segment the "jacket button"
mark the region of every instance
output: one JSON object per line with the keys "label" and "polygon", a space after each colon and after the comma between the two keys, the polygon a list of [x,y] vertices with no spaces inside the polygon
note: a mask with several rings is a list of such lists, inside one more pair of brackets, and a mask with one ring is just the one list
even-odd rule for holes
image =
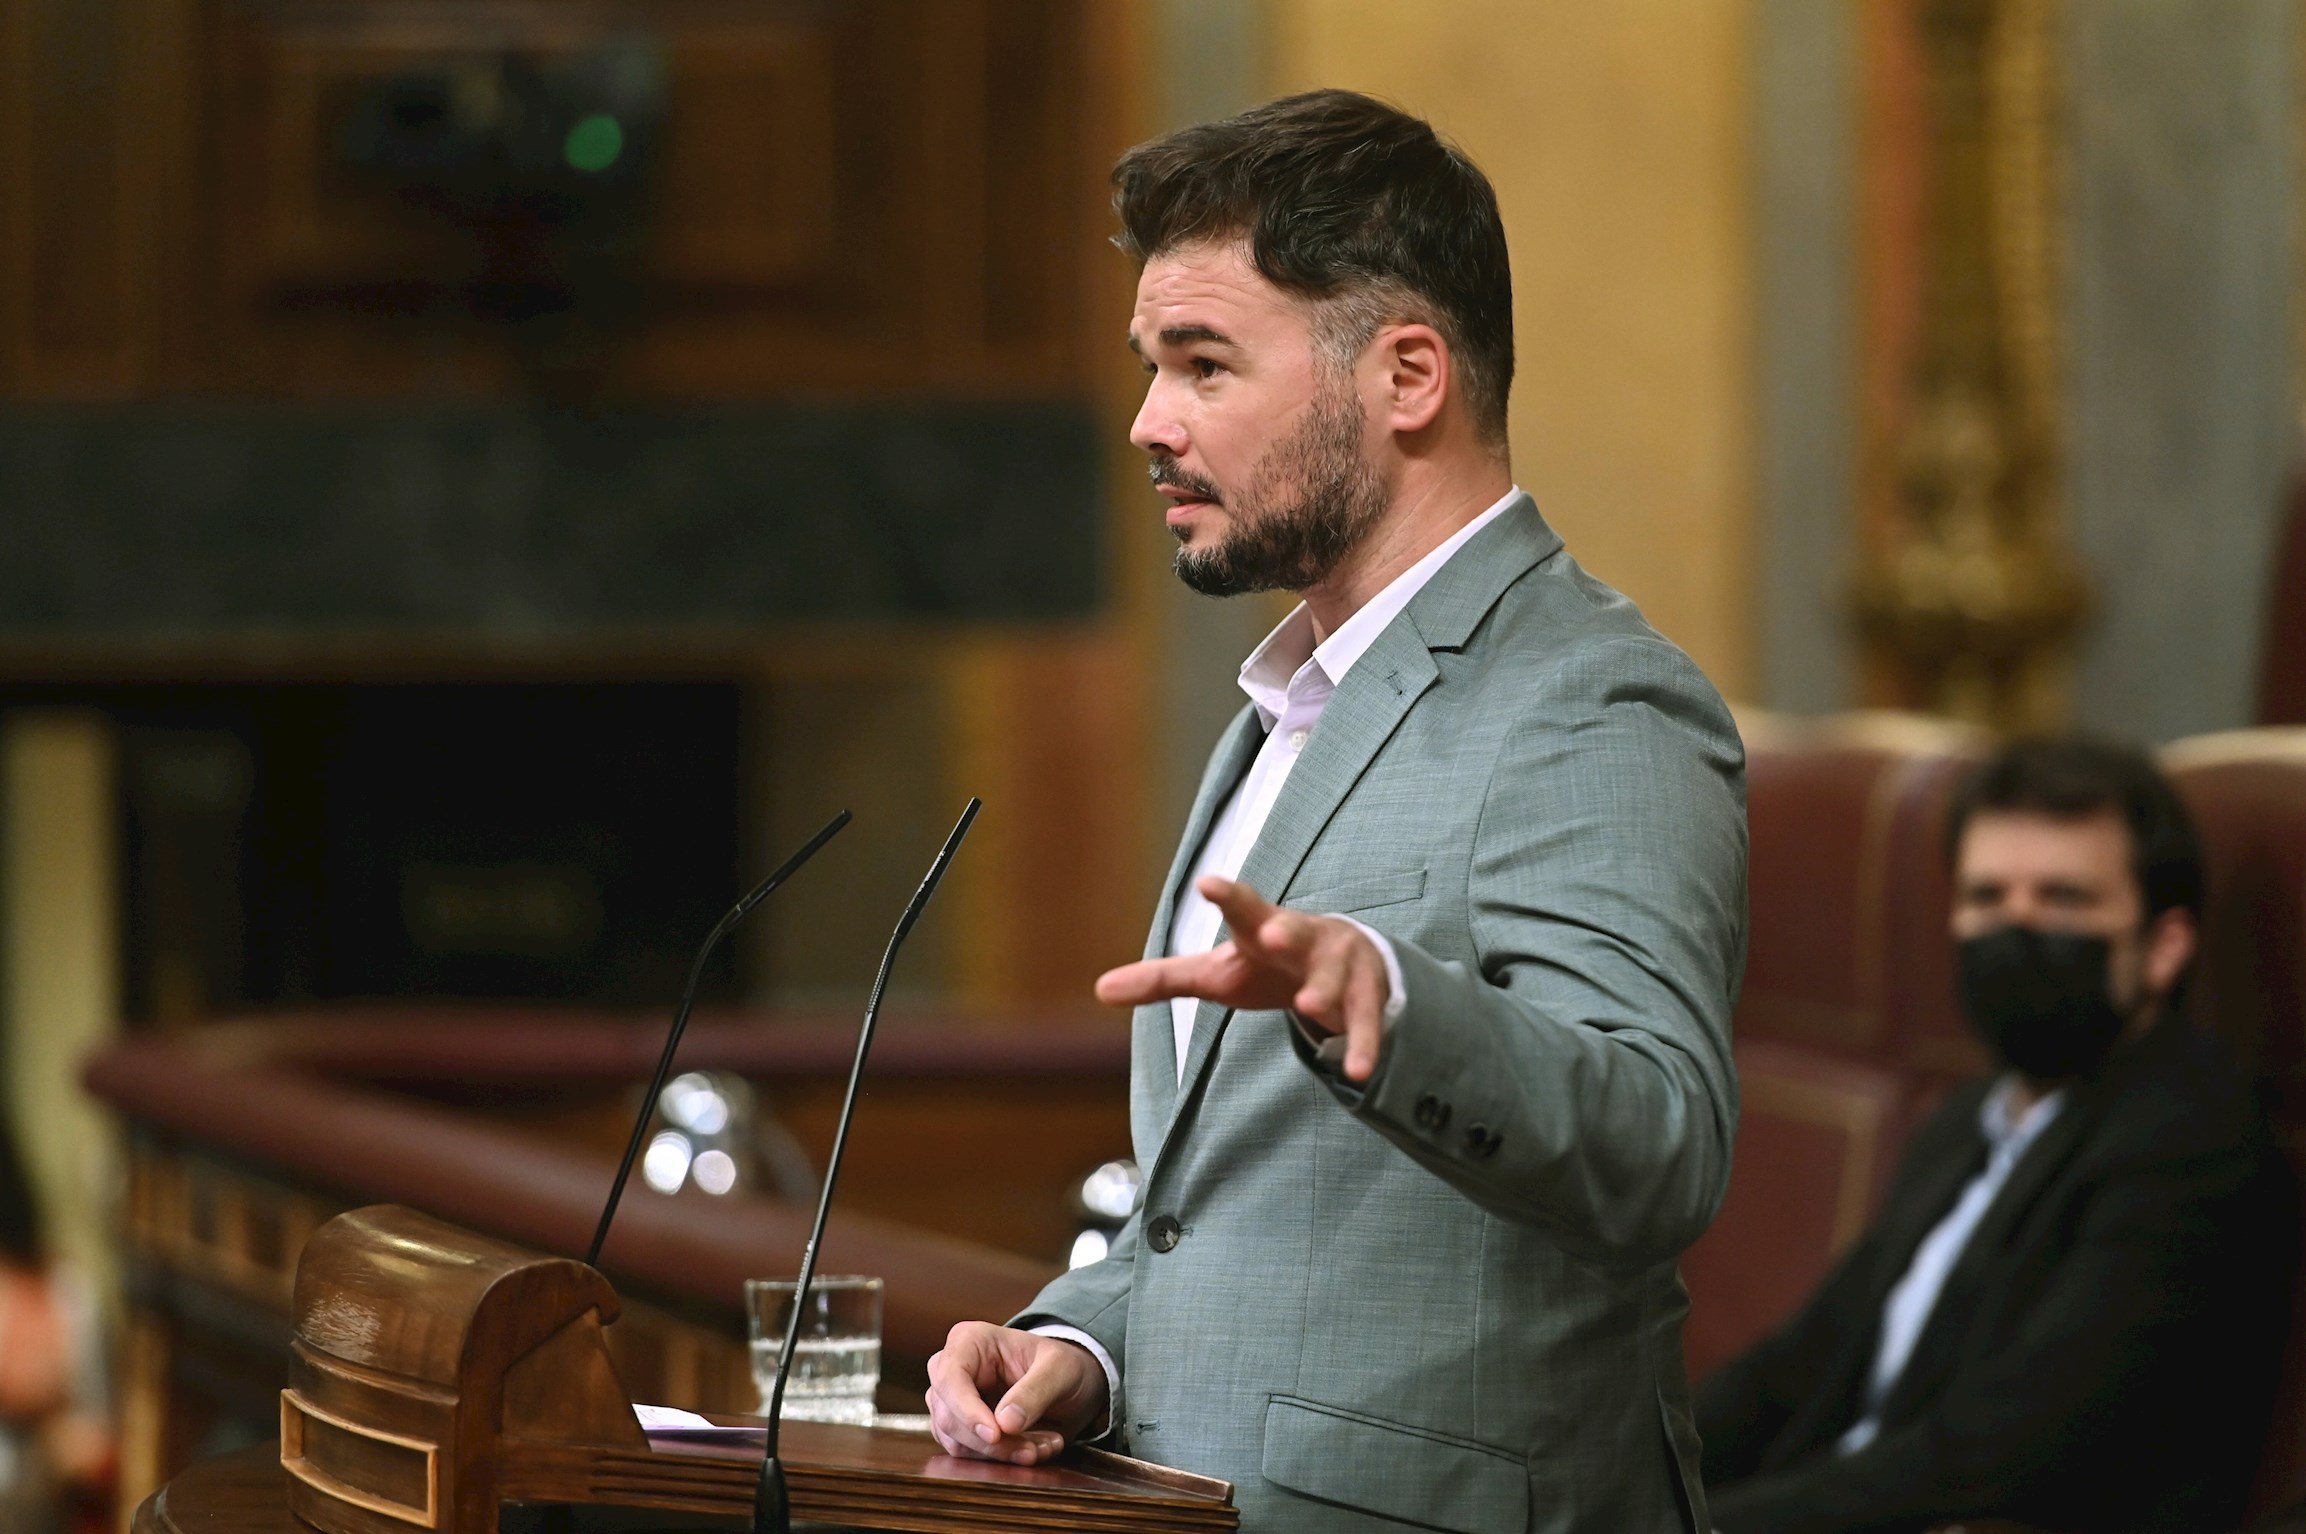
{"label": "jacket button", "polygon": [[1164,1214],[1153,1218],[1146,1226],[1146,1241],[1158,1253],[1166,1253],[1174,1249],[1181,1238],[1182,1228],[1178,1220],[1172,1215]]}
{"label": "jacket button", "polygon": [[1420,1097],[1414,1105],[1413,1114],[1417,1126],[1423,1129],[1436,1132],[1446,1127],[1451,1115],[1450,1105],[1441,1101],[1434,1094],[1426,1093]]}

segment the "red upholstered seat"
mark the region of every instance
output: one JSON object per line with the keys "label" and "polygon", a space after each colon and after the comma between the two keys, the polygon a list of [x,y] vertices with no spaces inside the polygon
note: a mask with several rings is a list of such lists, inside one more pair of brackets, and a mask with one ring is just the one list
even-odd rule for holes
{"label": "red upholstered seat", "polygon": [[1939,1042],[1952,1004],[1943,933],[1947,896],[1938,832],[1946,792],[1985,742],[1980,734],[1954,725],[1896,715],[1857,714],[1810,722],[1743,715],[1748,751],[1750,925],[1748,963],[1735,1024],[1742,1104],[1736,1159],[1723,1210],[1682,1264],[1693,1302],[1684,1342],[1693,1378],[1733,1355],[1791,1312],[1866,1224],[1920,1099],[1942,1090],[1942,1072],[1967,1062]]}
{"label": "red upholstered seat", "polygon": [[1682,1271],[1693,1296],[1684,1349],[1693,1378],[1701,1376],[1774,1328],[1821,1281],[1834,1259],[1864,1229],[1893,1158],[1905,1090],[1895,1075],[1870,1064],[1767,1041],[1741,1041],[1736,1050],[1743,1107],[1735,1160],[1726,1200],[1711,1229],[1684,1258]]}
{"label": "red upholstered seat", "polygon": [[2191,739],[2165,749],[2162,760],[2198,822],[2208,856],[2209,894],[2202,952],[2196,966],[2189,1006],[2195,1018],[2222,1031],[2268,1078],[2284,1125],[2306,1127],[2306,727],[2240,731]]}
{"label": "red upholstered seat", "polygon": [[2295,471],[2288,494],[2285,520],[2270,587],[2265,643],[2260,672],[2258,723],[2265,725],[2306,724],[2306,469]]}
{"label": "red upholstered seat", "polygon": [[1740,1041],[1766,1039],[1902,1066],[1911,1051],[1910,1030],[1945,1013],[1951,1001],[1920,994],[1947,985],[1946,959],[1922,939],[1944,932],[1945,885],[1936,835],[1945,792],[1984,743],[1981,735],[1958,726],[1900,716],[1860,714],[1806,723],[1747,715],[1750,918],[1747,968],[1735,1025]]}
{"label": "red upholstered seat", "polygon": [[[2306,728],[2245,730],[2182,741],[2164,751],[2164,763],[2194,813],[2205,841],[2210,885],[2204,939],[2189,1002],[2195,1020],[2223,1032],[2262,1071],[2286,1154],[2306,1185]],[[2306,1498],[2306,1323],[2306,1283],[2294,1305],[2280,1400],[2253,1501],[2261,1512]]]}

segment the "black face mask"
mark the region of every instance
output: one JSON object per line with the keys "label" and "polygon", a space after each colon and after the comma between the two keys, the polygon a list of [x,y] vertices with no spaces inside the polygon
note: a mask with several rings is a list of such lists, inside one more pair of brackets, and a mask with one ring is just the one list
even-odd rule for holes
{"label": "black face mask", "polygon": [[2049,1081],[2094,1074],[2122,1034],[2125,1021],[2113,1004],[2109,990],[2111,945],[2106,938],[2009,926],[1963,940],[1957,946],[1958,988],[1963,1011],[2004,1064],[2035,1080]]}

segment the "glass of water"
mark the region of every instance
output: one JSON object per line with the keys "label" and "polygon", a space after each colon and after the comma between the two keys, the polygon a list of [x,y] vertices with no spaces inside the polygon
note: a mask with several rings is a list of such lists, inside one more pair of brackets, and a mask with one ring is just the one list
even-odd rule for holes
{"label": "glass of water", "polygon": [[[868,1425],[873,1421],[875,1392],[880,1377],[883,1283],[878,1277],[834,1275],[813,1277],[796,1341],[792,1377],[784,1389],[783,1416],[800,1420]],[[775,1385],[779,1355],[793,1312],[796,1281],[754,1279],[745,1284],[752,1369],[764,1414]]]}

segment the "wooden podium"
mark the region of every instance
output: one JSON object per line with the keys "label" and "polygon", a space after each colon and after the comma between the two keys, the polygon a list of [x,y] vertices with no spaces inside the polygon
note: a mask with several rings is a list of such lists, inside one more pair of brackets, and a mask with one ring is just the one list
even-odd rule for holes
{"label": "wooden podium", "polygon": [[[679,1444],[643,1433],[603,1342],[619,1308],[614,1290],[596,1270],[573,1260],[540,1256],[392,1205],[345,1213],[317,1230],[303,1251],[294,1286],[291,1384],[282,1392],[280,1458],[287,1514],[323,1534],[496,1534],[505,1502],[651,1509],[724,1519],[749,1516],[761,1452],[757,1440]],[[796,1519],[884,1530],[1227,1530],[1238,1526],[1229,1484],[1086,1449],[1031,1468],[946,1457],[926,1435],[787,1421],[781,1439]],[[199,1523],[185,1504],[206,1482],[189,1473],[146,1505],[139,1528],[237,1530],[231,1521]],[[234,1495],[261,1497],[240,1477]]]}

